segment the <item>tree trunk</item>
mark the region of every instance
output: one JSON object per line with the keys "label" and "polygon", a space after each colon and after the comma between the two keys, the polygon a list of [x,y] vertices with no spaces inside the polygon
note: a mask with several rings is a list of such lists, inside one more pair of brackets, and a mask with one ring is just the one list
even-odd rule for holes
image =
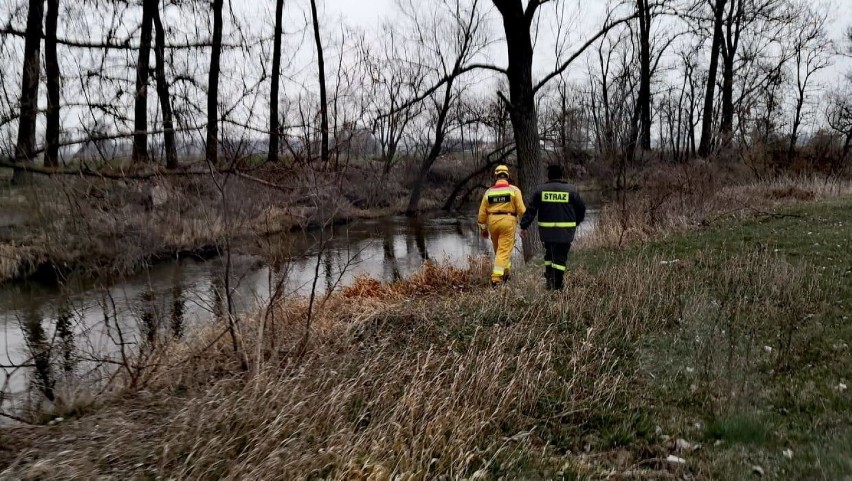
{"label": "tree trunk", "polygon": [[270,119],[268,155],[268,161],[273,163],[278,161],[280,131],[278,105],[279,101],[281,52],[281,46],[283,30],[283,16],[284,0],[276,0],[276,13],[274,30],[272,68],[270,102]]}
{"label": "tree trunk", "polygon": [[419,171],[411,192],[405,214],[408,217],[416,217],[419,212],[419,203],[421,199],[423,187],[434,160],[432,159],[430,154],[423,162]]}
{"label": "tree trunk", "polygon": [[150,55],[152,36],[153,11],[157,9],[157,0],[143,0],[143,6],[140,44],[136,72],[136,84],[134,118],[134,132],[132,158],[134,163],[146,162],[148,160],[147,135],[147,97]]}
{"label": "tree trunk", "polygon": [[158,4],[153,11],[153,20],[156,39],[155,55],[156,65],[155,73],[156,77],[157,92],[161,108],[164,134],[164,142],[166,162],[167,169],[176,169],[178,165],[177,151],[176,147],[173,114],[170,97],[169,88],[165,73],[165,34],[159,11]]}
{"label": "tree trunk", "polygon": [[[28,13],[25,39],[20,102],[20,113],[18,133],[15,151],[15,163],[19,164],[33,162],[35,155],[35,138],[38,107],[38,95],[40,72],[40,46],[42,34],[42,24],[44,13],[44,0],[30,0]],[[25,183],[29,176],[22,170],[15,170],[13,179],[14,183]]]}
{"label": "tree trunk", "polygon": [[561,155],[563,160],[567,159],[568,152],[567,115],[568,115],[567,108],[567,93],[566,91],[567,87],[563,85],[559,88],[560,100],[560,108],[561,108],[559,120],[559,137],[558,135]]}
{"label": "tree trunk", "polygon": [[710,55],[711,55],[706,87],[704,107],[702,117],[702,132],[698,152],[699,156],[705,157],[710,153],[713,134],[712,130],[715,94],[715,87],[720,53],[723,34],[723,28],[724,8],[727,0],[716,0],[714,12],[714,30]]}
{"label": "tree trunk", "polygon": [[329,161],[329,136],[328,113],[324,58],[319,26],[316,4],[316,0],[311,0],[310,2],[315,41],[317,52],[318,74],[320,93],[320,111],[321,157],[322,164],[327,168]]}
{"label": "tree trunk", "polygon": [[729,50],[727,55],[723,56],[723,61],[724,65],[722,87],[722,106],[720,132],[720,140],[723,145],[727,146],[732,138],[733,130],[733,118],[734,114],[733,101],[734,69],[734,52]]}
{"label": "tree trunk", "polygon": [[647,0],[637,0],[639,18],[640,70],[640,82],[637,101],[639,128],[639,144],[642,149],[647,150],[651,149],[651,130],[652,126],[651,111],[651,64],[650,31],[652,17]]}
{"label": "tree trunk", "polygon": [[45,48],[45,66],[47,81],[47,103],[44,162],[45,167],[59,167],[60,107],[61,95],[61,73],[58,59],[56,35],[58,24],[59,0],[47,0]]}
{"label": "tree trunk", "polygon": [[[540,157],[538,123],[532,79],[533,48],[530,34],[531,16],[526,15],[520,0],[499,2],[495,1],[502,16],[508,52],[508,64],[507,75],[510,93],[510,101],[509,112],[514,134],[518,163],[518,182],[522,192],[530,194],[543,179]],[[541,250],[537,229],[531,228],[523,244],[524,259],[528,260]]]}
{"label": "tree trunk", "polygon": [[213,0],[213,14],[214,20],[210,67],[208,79],[206,156],[207,162],[213,165],[218,164],[218,94],[223,23],[222,14],[224,0]]}
{"label": "tree trunk", "polygon": [[803,89],[799,89],[797,92],[798,96],[796,101],[796,105],[794,113],[794,117],[792,125],[792,128],[788,150],[788,162],[792,162],[796,152],[796,148],[798,141],[799,130],[801,123],[802,113],[805,97],[805,93]]}
{"label": "tree trunk", "polygon": [[[427,155],[422,162],[421,167],[411,193],[406,211],[406,216],[411,217],[416,217],[418,213],[419,204],[422,194],[422,190],[431,167],[442,152],[443,144],[446,132],[445,130],[446,120],[451,106],[452,96],[453,80],[451,79],[447,84],[442,104],[437,117],[435,129],[435,139]],[[454,71],[452,75],[457,74]]]}

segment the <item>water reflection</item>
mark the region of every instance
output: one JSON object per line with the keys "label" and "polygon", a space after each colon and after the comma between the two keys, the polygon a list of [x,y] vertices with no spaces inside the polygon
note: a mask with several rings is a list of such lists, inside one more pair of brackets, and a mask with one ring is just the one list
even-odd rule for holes
{"label": "water reflection", "polygon": [[24,313],[20,324],[23,331],[27,349],[31,355],[34,367],[32,382],[35,388],[43,393],[46,398],[51,401],[55,400],[54,387],[54,382],[50,360],[51,350],[42,322],[42,317],[36,309],[27,309]]}
{"label": "water reflection", "polygon": [[174,287],[172,289],[172,307],[170,329],[171,327],[171,334],[174,339],[179,339],[183,337],[184,323],[184,302],[185,302],[182,285],[179,278],[176,279]]}
{"label": "water reflection", "polygon": [[[226,295],[224,259],[200,260],[186,259],[158,265],[145,272],[110,285],[85,276],[72,277],[62,288],[34,284],[7,286],[0,289],[0,344],[5,365],[21,364],[31,359],[31,368],[25,373],[0,370],[0,387],[8,380],[14,392],[23,392],[29,383],[50,400],[54,400],[61,378],[87,376],[95,380],[122,360],[123,350],[154,346],[170,337],[179,339],[192,332],[194,326],[226,321],[230,308],[232,315],[240,315],[274,297],[278,299],[307,295],[314,288],[321,294],[351,282],[355,277],[364,275],[388,281],[398,280],[418,270],[426,259],[464,265],[468,258],[490,253],[490,241],[481,239],[472,215],[461,218],[408,219],[399,217],[360,222],[319,233],[285,235],[263,240],[263,251],[283,253],[269,262],[257,256],[240,254],[232,255],[229,280],[230,298]],[[58,379],[54,372],[67,374]]]}
{"label": "water reflection", "polygon": [[69,307],[63,303],[57,312],[56,326],[57,346],[60,357],[60,363],[62,370],[67,374],[72,374],[75,365],[74,350],[74,338],[75,336],[72,323],[72,313]]}

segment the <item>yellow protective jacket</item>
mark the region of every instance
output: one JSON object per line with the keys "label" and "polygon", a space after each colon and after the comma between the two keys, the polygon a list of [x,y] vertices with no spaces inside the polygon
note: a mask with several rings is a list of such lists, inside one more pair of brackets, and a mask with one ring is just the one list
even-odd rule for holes
{"label": "yellow protective jacket", "polygon": [[483,196],[477,218],[477,222],[481,230],[488,229],[489,218],[496,215],[509,215],[519,219],[523,216],[526,210],[520,189],[510,184],[505,180],[498,180],[495,185],[488,189]]}

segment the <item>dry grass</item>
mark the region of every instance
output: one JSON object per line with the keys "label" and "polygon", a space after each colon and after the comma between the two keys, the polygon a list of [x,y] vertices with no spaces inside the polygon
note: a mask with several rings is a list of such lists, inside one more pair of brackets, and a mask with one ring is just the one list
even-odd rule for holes
{"label": "dry grass", "polygon": [[[277,185],[281,189],[272,189],[240,177],[232,177],[226,180],[224,208],[221,194],[212,180],[206,177],[166,177],[143,181],[120,181],[90,178],[38,178],[31,187],[8,188],[0,202],[4,214],[22,218],[7,229],[0,229],[0,282],[28,277],[40,267],[53,267],[59,271],[80,270],[118,276],[137,270],[148,262],[180,253],[202,253],[222,244],[226,236],[237,246],[251,246],[256,238],[293,230],[316,228],[325,224],[402,213],[407,206],[413,161],[400,162],[387,176],[381,176],[381,163],[361,160],[342,173],[318,172],[306,169],[298,171],[281,166],[252,171],[252,175]],[[467,163],[451,158],[443,158],[436,163],[424,190],[421,209],[438,209],[456,180],[466,175]]]}
{"label": "dry grass", "polygon": [[490,271],[491,263],[489,259],[482,257],[470,259],[466,267],[461,267],[439,264],[428,260],[419,271],[407,278],[399,282],[388,284],[369,277],[360,277],[342,290],[342,298],[368,298],[388,300],[393,299],[402,299],[463,290],[468,289],[471,285],[481,284],[486,275]]}
{"label": "dry grass", "polygon": [[647,171],[640,190],[625,193],[623,200],[608,204],[602,209],[596,229],[576,243],[578,248],[608,248],[625,246],[634,242],[663,239],[700,227],[707,227],[725,219],[749,218],[758,215],[771,216],[773,210],[802,201],[810,201],[852,195],[852,180],[809,175],[798,177],[785,176],[748,182],[734,179],[731,173],[720,173],[718,167],[704,163],[694,163],[679,169],[651,169]]}
{"label": "dry grass", "polygon": [[38,264],[37,257],[32,248],[23,247],[7,244],[0,244],[0,280],[16,278],[24,274],[33,266]]}
{"label": "dry grass", "polygon": [[[0,478],[35,479],[52,474],[58,479],[98,478],[239,479],[504,479],[617,476],[714,478],[713,471],[702,464],[688,468],[660,462],[676,448],[653,432],[654,423],[668,427],[684,424],[683,414],[664,411],[656,421],[633,417],[636,410],[652,410],[662,396],[674,396],[677,406],[697,406],[705,415],[720,416],[746,409],[769,395],[763,390],[777,369],[790,374],[802,359],[812,359],[812,338],[823,332],[827,292],[843,279],[823,279],[813,266],[792,263],[763,247],[751,247],[721,256],[706,250],[673,264],[659,254],[645,252],[594,270],[582,266],[570,272],[572,289],[562,294],[543,293],[538,271],[521,269],[509,288],[486,289],[487,260],[474,260],[465,268],[428,264],[415,276],[391,285],[365,278],[314,305],[309,342],[303,345],[308,304],[304,299],[281,301],[267,318],[262,313],[240,320],[240,343],[251,368],[243,373],[220,324],[194,334],[191,341],[171,346],[154,358],[145,391],[129,400],[120,398],[96,412],[55,428],[19,428],[0,433],[0,446],[8,439],[12,450],[0,457]],[[598,229],[585,246],[607,246],[669,235],[733,215],[773,215],[771,209],[798,199],[823,198],[850,193],[849,184],[781,180],[753,185],[672,193],[659,205],[638,193],[626,235],[617,211],[604,210]],[[681,372],[688,365],[700,372],[681,392]],[[766,344],[774,348],[772,357],[760,355]]]}
{"label": "dry grass", "polygon": [[[599,475],[612,467],[610,457],[566,456],[567,451],[579,452],[597,429],[594,420],[629,403],[642,381],[639,345],[679,321],[710,331],[735,311],[744,324],[771,315],[784,316],[792,302],[799,305],[795,313],[811,312],[819,298],[803,291],[808,274],[765,252],[754,252],[719,264],[711,258],[697,258],[693,263],[671,266],[650,255],[594,273],[581,269],[571,274],[583,280],[566,296],[537,292],[537,273],[522,272],[517,288],[493,290],[479,287],[486,276],[477,262],[468,269],[430,265],[414,278],[390,286],[364,279],[332,298],[319,308],[307,354],[294,358],[294,348],[300,341],[306,306],[303,301],[277,306],[278,319],[259,340],[259,318],[245,319],[241,332],[247,353],[263,342],[261,359],[254,359],[251,373],[236,373],[234,357],[225,341],[195,356],[217,332],[212,329],[160,359],[167,367],[154,376],[149,388],[155,406],[169,406],[155,415],[113,407],[93,420],[85,417],[66,427],[77,439],[61,449],[31,445],[3,475],[33,479],[48,466],[62,467],[60,477],[142,475],[181,479],[422,479],[509,475],[533,471],[553,474],[560,469]],[[723,368],[707,377],[706,389],[723,397],[730,389]],[[740,304],[724,304],[725,314],[720,314],[715,284]],[[761,339],[784,332],[784,321],[773,327],[761,322]],[[725,336],[707,334],[704,346],[712,351]],[[738,351],[761,341],[748,337],[737,340]],[[591,449],[607,452],[606,441],[591,441]],[[21,436],[33,436],[33,432],[21,429]]]}

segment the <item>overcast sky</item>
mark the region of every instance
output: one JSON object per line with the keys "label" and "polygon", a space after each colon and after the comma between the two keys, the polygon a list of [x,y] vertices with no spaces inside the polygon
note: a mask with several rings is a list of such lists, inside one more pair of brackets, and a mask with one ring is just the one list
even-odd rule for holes
{"label": "overcast sky", "polygon": [[[398,10],[395,0],[320,0],[321,7],[327,17],[340,17],[346,19],[346,21],[367,31],[377,28],[382,19],[392,18]],[[603,0],[561,0],[567,5],[566,13],[577,15],[576,24],[582,32],[576,36],[578,40],[582,38],[582,33],[588,33],[602,25],[603,13],[607,1]],[[831,12],[830,19],[831,23],[830,32],[832,39],[841,44],[844,32],[852,26],[852,0],[813,0],[814,3],[823,2],[828,5]],[[838,64],[823,75],[825,80],[839,77],[840,73],[852,69],[852,62],[838,59]],[[539,67],[544,68],[545,61],[552,60],[545,49],[539,48],[536,52]],[[553,16],[555,10],[549,5],[542,8],[543,17]],[[483,0],[485,4],[490,6],[490,0]],[[441,1],[439,0],[413,0],[417,1]]]}
{"label": "overcast sky", "polygon": [[[416,6],[428,3],[440,4],[450,0],[318,0],[322,18],[321,27],[326,46],[327,73],[332,77],[341,40],[341,21],[359,30],[378,47],[383,40],[379,30],[381,22],[394,22],[400,19],[398,2],[410,2]],[[535,77],[540,77],[552,70],[554,63],[555,21],[561,18],[570,24],[568,50],[572,52],[603,25],[607,0],[560,0],[542,6],[535,55]],[[117,52],[107,63],[101,62],[99,51],[72,51],[61,47],[62,67],[67,76],[62,92],[68,103],[88,101],[120,105],[128,112],[132,112],[132,89],[123,89],[123,93],[95,86],[84,92],[80,85],[87,77],[80,74],[92,69],[109,69],[109,74],[133,80],[133,53]],[[313,40],[309,20],[309,0],[285,0],[285,56],[291,57],[284,67],[284,96],[294,98],[305,93],[314,95],[316,79]],[[267,65],[268,41],[264,47],[246,53],[239,49],[229,49],[224,54],[220,96],[225,105],[237,96],[243,87],[257,80]],[[236,13],[240,23],[255,36],[268,39],[272,32],[274,0],[231,0],[228,4]],[[9,95],[0,96],[0,110],[12,108],[17,101],[16,88],[19,83],[21,39],[8,39],[8,49],[0,53],[0,66],[7,75],[3,80]],[[204,11],[188,18],[184,8],[171,7],[164,21],[192,39],[208,34],[209,22]],[[812,0],[830,6],[830,36],[841,44],[844,30],[852,26],[852,0]],[[59,33],[75,38],[90,36],[94,39],[102,36],[95,27],[110,26],[110,17],[105,13],[102,18],[81,19],[68,15],[61,19],[60,28],[73,27],[77,30]],[[487,26],[494,43],[489,53],[490,61],[505,66],[505,50],[500,19],[490,0],[479,0],[481,5],[491,10]],[[852,70],[852,60],[835,56],[833,66],[821,73],[817,79],[823,92],[847,88],[847,81],[841,81],[843,74]],[[202,86],[205,79],[206,58],[195,56],[187,59],[177,58],[172,70],[196,77]],[[63,125],[67,130],[92,121],[93,115],[84,108],[63,108]],[[251,104],[249,99],[244,102],[242,117],[260,129],[266,124],[262,103]],[[25,9],[17,8],[24,4],[23,0],[0,0],[0,21],[11,12],[18,12],[15,24],[21,29],[25,24]],[[587,79],[588,64],[582,57],[566,72],[570,79]],[[492,96],[496,86],[494,80],[479,72],[477,91]],[[119,22],[119,27],[131,32],[138,24],[136,7]],[[663,19],[655,24],[655,32],[680,27],[676,21]],[[185,94],[197,105],[203,105],[203,87]],[[5,130],[0,129],[0,140],[11,140],[13,125],[9,124]],[[84,9],[83,4],[64,0],[67,9]],[[350,49],[357,43],[355,38],[346,38],[344,43]],[[152,119],[156,119],[156,102],[151,99]],[[268,86],[263,82],[257,90],[262,93]],[[127,130],[129,124],[122,126],[116,126],[114,130]],[[43,88],[40,103],[46,105]],[[118,37],[131,34],[120,30]],[[93,28],[85,29],[90,22]]]}

